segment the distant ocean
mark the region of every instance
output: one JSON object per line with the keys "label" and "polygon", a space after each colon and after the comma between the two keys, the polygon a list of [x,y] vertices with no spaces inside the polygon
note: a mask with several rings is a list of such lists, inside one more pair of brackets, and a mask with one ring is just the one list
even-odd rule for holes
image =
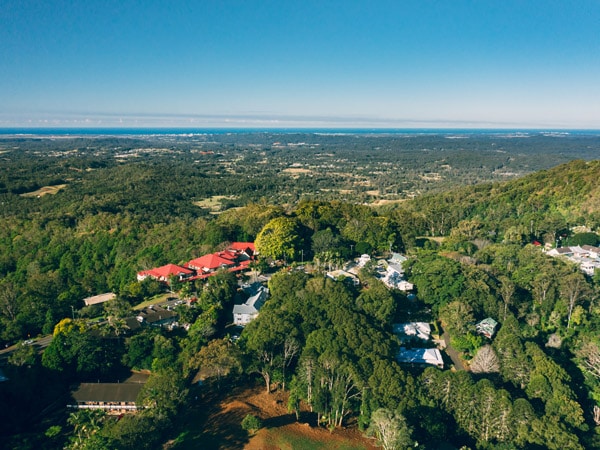
{"label": "distant ocean", "polygon": [[571,130],[563,129],[483,129],[477,128],[469,129],[435,128],[390,129],[382,128],[231,128],[0,128],[0,136],[138,136],[164,136],[173,135],[178,136],[268,133],[273,134],[313,134],[336,135],[441,135],[450,136],[481,135],[522,137],[536,135],[561,136],[577,135],[600,136],[600,130],[593,130],[575,129]]}

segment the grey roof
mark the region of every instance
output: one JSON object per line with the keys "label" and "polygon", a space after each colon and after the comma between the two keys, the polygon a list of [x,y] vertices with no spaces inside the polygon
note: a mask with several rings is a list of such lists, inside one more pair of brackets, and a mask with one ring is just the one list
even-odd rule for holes
{"label": "grey roof", "polygon": [[72,395],[77,403],[100,402],[112,403],[117,402],[121,402],[134,403],[136,400],[143,386],[143,383],[82,383],[76,391]]}
{"label": "grey roof", "polygon": [[389,262],[388,264],[388,268],[390,268],[397,272],[402,274],[403,272],[402,264],[397,263],[393,262]]}
{"label": "grey roof", "polygon": [[264,304],[266,300],[268,293],[268,289],[261,285],[259,291],[254,295],[249,298],[244,304],[238,305],[234,305],[233,314],[256,314]]}
{"label": "grey roof", "polygon": [[406,261],[407,259],[406,257],[398,253],[392,253],[392,257],[388,260],[388,262],[395,263],[402,265],[402,263]]}
{"label": "grey roof", "polygon": [[570,247],[562,247],[556,249],[557,253],[561,254],[568,254],[573,253],[573,252]]}
{"label": "grey roof", "polygon": [[139,321],[134,317],[127,317],[129,318],[125,318],[125,323],[128,328],[133,331],[139,329],[141,326]]}
{"label": "grey roof", "polygon": [[425,340],[429,340],[431,333],[431,327],[429,323],[423,322],[411,322],[407,323],[399,323],[393,325],[393,329],[395,334],[400,334],[406,336],[413,336]]}
{"label": "grey roof", "polygon": [[138,317],[140,317],[146,322],[150,324],[163,321],[174,320],[178,315],[173,311],[168,310],[157,306],[152,306],[154,307],[149,307],[138,313]]}
{"label": "grey roof", "polygon": [[268,293],[268,289],[263,287],[259,291],[259,292],[254,295],[247,300],[246,303],[247,305],[252,306],[258,310],[262,307],[266,299]]}
{"label": "grey roof", "polygon": [[428,348],[417,348],[411,349],[401,348],[397,355],[397,360],[402,363],[425,364],[434,365],[439,367],[443,367],[443,361],[441,353],[438,349]]}
{"label": "grey roof", "polygon": [[234,305],[233,310],[233,314],[245,314],[250,315],[258,313],[258,310],[253,306],[251,306],[246,304],[242,304],[240,305]]}
{"label": "grey roof", "polygon": [[253,282],[255,283],[248,284],[244,284],[242,287],[243,291],[250,296],[252,296],[256,294],[261,291],[265,287],[259,282]]}
{"label": "grey roof", "polygon": [[583,244],[582,249],[587,251],[589,252],[600,253],[600,248],[598,247],[593,246],[589,245],[584,245]]}

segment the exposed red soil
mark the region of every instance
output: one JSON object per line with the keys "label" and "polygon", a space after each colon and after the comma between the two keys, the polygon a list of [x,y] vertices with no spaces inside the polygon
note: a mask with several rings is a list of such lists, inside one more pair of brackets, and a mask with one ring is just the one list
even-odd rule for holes
{"label": "exposed red soil", "polygon": [[[300,413],[300,421],[296,421],[296,415],[287,411],[287,393],[278,391],[267,394],[264,388],[255,388],[237,389],[219,398],[208,396],[198,399],[198,413],[205,418],[202,433],[194,440],[201,448],[222,449],[279,450],[277,443],[277,433],[307,438],[313,442],[322,443],[332,450],[339,447],[347,448],[377,449],[373,441],[364,437],[359,431],[352,427],[336,429],[331,432],[327,429],[316,425],[316,415],[305,409]],[[241,427],[241,423],[246,414],[252,414],[260,418],[264,427],[250,437]]]}

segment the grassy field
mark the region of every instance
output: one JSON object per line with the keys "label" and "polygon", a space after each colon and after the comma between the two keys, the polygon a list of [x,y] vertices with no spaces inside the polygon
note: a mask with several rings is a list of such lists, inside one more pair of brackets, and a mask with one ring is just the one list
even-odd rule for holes
{"label": "grassy field", "polygon": [[27,197],[40,197],[48,194],[50,195],[54,195],[60,190],[66,187],[66,184],[60,184],[62,185],[46,186],[42,187],[38,190],[22,194],[20,196]]}
{"label": "grassy field", "polygon": [[172,293],[166,293],[164,294],[160,294],[151,298],[150,299],[143,302],[134,306],[133,309],[136,310],[141,310],[147,307],[148,306],[164,302],[170,297],[174,297],[176,295]]}
{"label": "grassy field", "polygon": [[208,209],[213,212],[221,211],[222,207],[222,200],[232,200],[236,198],[236,196],[231,196],[217,195],[199,201],[195,201],[193,204],[202,208]]}

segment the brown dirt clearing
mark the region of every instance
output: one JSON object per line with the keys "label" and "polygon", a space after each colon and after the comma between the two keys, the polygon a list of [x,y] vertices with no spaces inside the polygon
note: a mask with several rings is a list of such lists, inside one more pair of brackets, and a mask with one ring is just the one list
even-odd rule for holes
{"label": "brown dirt clearing", "polygon": [[[331,431],[316,425],[316,414],[310,412],[307,408],[303,408],[298,423],[295,415],[287,411],[287,393],[277,391],[267,395],[263,386],[252,388],[237,388],[219,397],[213,394],[207,394],[199,397],[196,405],[185,417],[186,427],[190,432],[182,443],[164,447],[175,450],[192,448],[215,449],[244,449],[248,450],[309,449],[347,450],[354,449],[373,450],[379,448],[374,445],[374,441],[364,437],[356,428],[350,427]],[[241,428],[241,423],[246,414],[252,414],[261,419],[264,427],[251,436]],[[195,430],[194,426],[203,428]]]}

